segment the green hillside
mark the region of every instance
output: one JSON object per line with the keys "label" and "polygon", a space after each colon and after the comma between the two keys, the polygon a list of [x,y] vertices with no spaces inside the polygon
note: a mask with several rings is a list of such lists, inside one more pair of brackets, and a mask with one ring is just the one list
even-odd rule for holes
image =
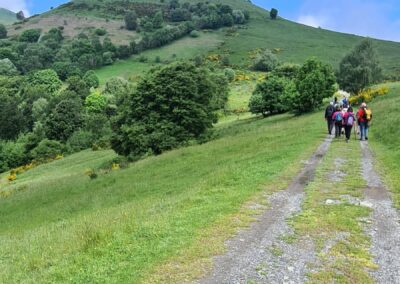
{"label": "green hillside", "polygon": [[[84,173],[89,169],[97,169],[116,156],[112,151],[85,151],[58,161],[38,167],[19,176],[15,182],[6,184],[4,174],[1,179],[0,216],[0,240],[2,245],[0,252],[0,283],[28,282],[124,282],[137,283],[153,277],[179,277],[177,273],[155,273],[165,261],[184,254],[186,265],[190,265],[193,259],[205,259],[220,250],[223,239],[227,237],[240,219],[246,220],[244,213],[237,214],[244,202],[254,197],[259,193],[268,193],[285,186],[286,180],[301,168],[302,162],[316,147],[323,135],[320,131],[323,123],[319,113],[294,119],[290,115],[277,116],[266,120],[250,119],[221,124],[217,129],[218,139],[206,144],[177,150],[133,164],[129,168],[101,174],[93,181]],[[202,246],[201,251],[196,250],[196,242],[218,229],[218,235],[213,235],[207,250]],[[191,274],[201,275],[201,266],[190,267]],[[169,278],[169,283],[177,283]],[[309,126],[306,130],[303,125]]]}
{"label": "green hillside", "polygon": [[0,23],[6,25],[12,24],[13,23],[17,21],[16,16],[16,14],[6,9],[2,8],[0,8]]}
{"label": "green hillside", "polygon": [[[248,67],[252,61],[252,55],[258,48],[267,48],[275,51],[282,62],[303,63],[307,58],[316,57],[336,67],[341,58],[353,47],[362,40],[362,37],[310,27],[283,19],[271,20],[269,16],[269,12],[244,0],[236,0],[232,1],[220,0],[211,2],[229,4],[233,8],[246,10],[250,12],[251,21],[244,26],[236,29],[228,28],[223,28],[216,31],[210,31],[218,40],[218,44],[207,39],[199,45],[199,39],[188,38],[184,48],[190,49],[190,55],[214,53],[229,57],[230,63],[242,67]],[[81,0],[71,2],[37,17],[32,18],[27,22],[9,30],[9,35],[18,34],[29,28],[41,28],[44,32],[53,27],[64,26],[64,35],[69,36],[75,36],[81,32],[89,31],[94,28],[103,27],[109,31],[108,34],[115,44],[127,44],[130,40],[140,37],[137,33],[128,31],[120,28],[123,23],[123,10],[129,8],[142,10],[147,5],[160,5],[160,1],[116,1]],[[400,43],[378,40],[374,40],[385,74],[399,76],[400,68],[397,63],[400,59]],[[123,64],[114,67],[107,67],[105,71],[99,71],[100,77],[106,74],[121,75],[127,77],[136,75],[135,58]],[[169,50],[179,49],[180,42],[170,44]],[[185,2],[195,3],[203,1],[190,0]],[[111,14],[109,10],[111,6],[115,8]],[[166,58],[161,50],[157,53]]]}
{"label": "green hillside", "polygon": [[400,117],[397,113],[396,108],[400,102],[400,83],[385,84],[390,90],[388,95],[377,99],[370,105],[374,113],[374,123],[371,129],[373,137],[371,143],[376,155],[380,161],[380,165],[382,173],[385,173],[386,180],[384,181],[391,187],[393,194],[396,207],[400,208],[400,156],[400,144],[398,138],[400,134],[398,126],[400,122]]}

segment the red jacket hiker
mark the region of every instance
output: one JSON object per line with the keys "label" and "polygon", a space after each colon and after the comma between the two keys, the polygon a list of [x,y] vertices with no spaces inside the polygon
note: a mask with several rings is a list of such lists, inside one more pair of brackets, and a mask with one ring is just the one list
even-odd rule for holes
{"label": "red jacket hiker", "polygon": [[364,108],[360,108],[357,112],[358,123],[359,122],[367,122],[366,118],[365,117],[365,112]]}

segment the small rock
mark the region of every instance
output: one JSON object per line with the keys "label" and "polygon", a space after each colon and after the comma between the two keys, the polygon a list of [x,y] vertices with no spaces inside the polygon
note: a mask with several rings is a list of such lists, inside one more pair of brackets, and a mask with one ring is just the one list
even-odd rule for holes
{"label": "small rock", "polygon": [[341,202],[337,200],[327,199],[325,203],[327,205],[336,205],[341,203]]}
{"label": "small rock", "polygon": [[287,268],[289,272],[294,272],[294,267],[290,266]]}
{"label": "small rock", "polygon": [[373,204],[370,202],[366,201],[362,201],[361,203],[360,201],[360,206],[371,208],[373,208]]}

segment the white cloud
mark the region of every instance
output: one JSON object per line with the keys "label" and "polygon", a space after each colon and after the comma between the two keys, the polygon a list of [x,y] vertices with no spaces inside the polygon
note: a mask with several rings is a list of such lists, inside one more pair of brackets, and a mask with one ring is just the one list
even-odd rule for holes
{"label": "white cloud", "polygon": [[29,16],[30,15],[27,1],[23,0],[0,0],[0,7],[10,10],[14,12],[18,12],[22,10],[24,12],[25,16]]}
{"label": "white cloud", "polygon": [[377,0],[354,0],[350,1],[346,0],[304,0],[301,7],[297,21],[304,24],[316,27],[320,26],[327,29],[343,32],[383,39],[400,41],[400,10],[397,0],[387,0],[383,1]]}
{"label": "white cloud", "polygon": [[298,22],[305,25],[317,28],[317,27],[321,27],[324,25],[325,21],[325,20],[316,16],[310,15],[303,15],[299,17],[297,21]]}

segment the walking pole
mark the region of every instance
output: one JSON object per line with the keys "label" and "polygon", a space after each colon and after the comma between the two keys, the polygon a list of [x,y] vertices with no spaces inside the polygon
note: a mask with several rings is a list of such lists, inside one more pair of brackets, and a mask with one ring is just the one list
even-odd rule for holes
{"label": "walking pole", "polygon": [[356,141],[357,139],[357,126],[358,122],[355,122],[354,131],[354,135]]}

